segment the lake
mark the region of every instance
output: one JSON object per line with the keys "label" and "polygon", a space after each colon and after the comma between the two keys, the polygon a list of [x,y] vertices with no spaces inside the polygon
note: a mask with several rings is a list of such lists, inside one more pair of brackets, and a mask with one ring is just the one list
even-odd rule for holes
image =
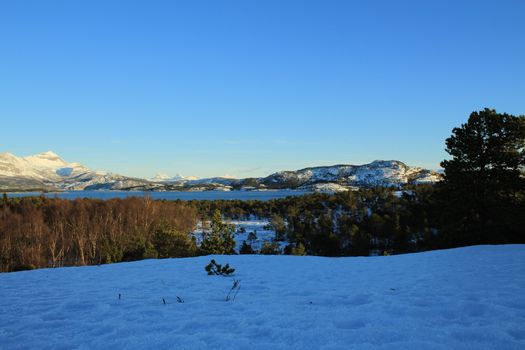
{"label": "lake", "polygon": [[[258,200],[263,201],[288,197],[291,196],[299,196],[312,193],[307,191],[288,190],[254,191],[195,191],[183,192],[179,191],[163,192],[124,191],[77,191],[51,192],[45,193],[45,196],[52,198],[56,197],[66,199],[86,198],[105,199],[149,196],[153,199],[176,200]],[[42,193],[38,192],[17,192],[15,193],[7,193],[8,197],[15,197],[38,196]]]}

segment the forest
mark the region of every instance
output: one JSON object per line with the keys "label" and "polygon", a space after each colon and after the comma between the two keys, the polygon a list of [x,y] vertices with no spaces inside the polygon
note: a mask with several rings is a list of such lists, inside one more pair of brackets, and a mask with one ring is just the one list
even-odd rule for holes
{"label": "forest", "polygon": [[66,200],[44,197],[8,198],[4,194],[0,207],[0,271],[24,270],[42,267],[55,267],[79,265],[93,265],[149,258],[196,255],[196,247],[188,234],[195,227],[197,219],[196,210],[187,204],[152,200],[148,197],[140,198],[101,200],[86,199]]}
{"label": "forest", "polygon": [[[148,197],[104,200],[85,199],[65,200],[43,197],[9,198],[4,194],[0,206],[0,272],[13,271],[45,267],[92,265],[152,258],[184,257],[211,254],[233,254],[235,229],[225,221],[252,217],[269,218],[276,233],[275,241],[288,242],[283,252],[271,243],[256,253],[245,241],[239,253],[281,254],[335,256],[358,256],[394,254],[481,244],[525,243],[525,116],[514,116],[486,109],[471,114],[467,122],[452,130],[452,135],[446,141],[446,151],[452,156],[440,164],[444,170],[443,180],[435,184],[395,188],[377,187],[332,194],[317,193],[268,201],[154,201]],[[192,233],[199,221],[211,223],[199,245]]]}

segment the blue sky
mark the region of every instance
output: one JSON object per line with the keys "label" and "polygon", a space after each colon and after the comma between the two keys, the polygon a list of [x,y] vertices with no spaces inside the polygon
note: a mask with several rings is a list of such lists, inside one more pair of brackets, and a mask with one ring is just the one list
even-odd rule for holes
{"label": "blue sky", "polygon": [[240,177],[261,176],[279,170],[340,163],[364,163],[379,159],[397,159],[413,165],[435,168],[445,156],[444,141],[454,127],[465,121],[471,111],[488,107],[514,114],[525,114],[525,1],[217,1],[53,1],[0,1],[0,150],[25,155],[53,150],[69,161],[78,161],[90,167],[148,178],[158,171],[202,176],[230,174]]}

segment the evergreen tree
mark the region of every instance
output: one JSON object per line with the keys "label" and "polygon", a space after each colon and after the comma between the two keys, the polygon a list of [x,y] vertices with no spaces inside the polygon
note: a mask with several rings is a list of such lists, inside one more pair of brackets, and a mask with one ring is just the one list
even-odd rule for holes
{"label": "evergreen tree", "polygon": [[235,254],[235,244],[234,235],[235,229],[234,225],[229,224],[222,221],[220,210],[215,210],[211,222],[210,231],[204,232],[204,236],[201,245],[201,250],[206,254]]}
{"label": "evergreen tree", "polygon": [[370,247],[371,243],[370,242],[371,238],[369,234],[361,230],[354,224],[351,229],[351,241],[350,254],[354,256],[368,256],[370,253]]}
{"label": "evergreen tree", "polygon": [[275,232],[276,240],[280,241],[284,241],[285,239],[286,228],[286,224],[284,220],[280,216],[276,215],[273,215],[271,219],[271,226],[274,230]]}
{"label": "evergreen tree", "polygon": [[242,254],[255,254],[255,252],[250,244],[249,244],[245,241],[244,240],[240,248],[239,253]]}
{"label": "evergreen tree", "polygon": [[253,231],[248,234],[248,241],[252,242],[256,240],[257,240],[257,236],[256,231]]}
{"label": "evergreen tree", "polygon": [[300,242],[295,245],[295,246],[291,248],[291,255],[302,256],[306,255],[306,249],[304,245]]}
{"label": "evergreen tree", "polygon": [[445,245],[457,245],[489,243],[519,242],[524,241],[523,218],[523,204],[522,199],[524,189],[523,170],[525,166],[525,116],[514,116],[505,113],[501,114],[491,109],[484,109],[483,111],[473,112],[465,125],[453,129],[451,137],[446,140],[446,151],[453,157],[440,163],[445,171],[444,179],[439,191],[441,202],[444,207],[443,216]]}
{"label": "evergreen tree", "polygon": [[154,238],[154,249],[147,241],[144,246],[143,258],[154,257],[156,251],[159,258],[165,258],[186,257],[195,256],[197,252],[197,248],[194,241],[189,234],[182,233],[166,225],[163,225],[155,231]]}
{"label": "evergreen tree", "polygon": [[281,253],[279,247],[279,245],[275,242],[269,243],[271,242],[265,241],[260,251],[260,254],[265,255],[278,255]]}

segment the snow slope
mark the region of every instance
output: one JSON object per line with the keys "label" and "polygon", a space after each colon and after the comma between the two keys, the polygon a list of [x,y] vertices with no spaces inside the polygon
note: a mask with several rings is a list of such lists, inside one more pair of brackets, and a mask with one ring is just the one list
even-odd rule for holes
{"label": "snow slope", "polygon": [[20,176],[44,180],[57,180],[65,176],[80,175],[91,170],[77,163],[67,163],[55,153],[51,151],[25,157],[18,157],[9,153],[0,153],[0,176]]}
{"label": "snow slope", "polygon": [[[216,256],[217,262],[228,262],[237,269],[234,277],[207,276],[203,268],[211,257],[143,261],[101,266],[37,270],[0,275],[0,348],[7,349],[321,349],[525,349],[525,245],[481,246],[398,256],[355,258],[334,258],[279,256]],[[241,280],[241,288],[235,301],[225,302],[225,298],[234,278]],[[176,303],[177,296],[183,299],[185,303]]]}
{"label": "snow slope", "polygon": [[380,185],[385,186],[395,186],[410,183],[432,183],[440,181],[441,175],[435,172],[418,167],[411,167],[399,161],[391,160],[389,161],[377,160],[371,163],[362,165],[338,165],[307,168],[295,171],[283,171],[275,173],[265,178],[258,180],[268,186],[279,184],[288,184],[294,186],[300,186],[300,188],[308,188],[313,185],[321,183],[336,184],[353,187],[363,187]]}
{"label": "snow slope", "polygon": [[0,153],[0,188],[15,189],[40,188],[73,190],[96,189],[112,189],[117,190],[149,185],[148,181],[100,171],[94,171],[78,163],[68,163],[55,153],[51,151],[25,157],[18,157],[10,153]]}

